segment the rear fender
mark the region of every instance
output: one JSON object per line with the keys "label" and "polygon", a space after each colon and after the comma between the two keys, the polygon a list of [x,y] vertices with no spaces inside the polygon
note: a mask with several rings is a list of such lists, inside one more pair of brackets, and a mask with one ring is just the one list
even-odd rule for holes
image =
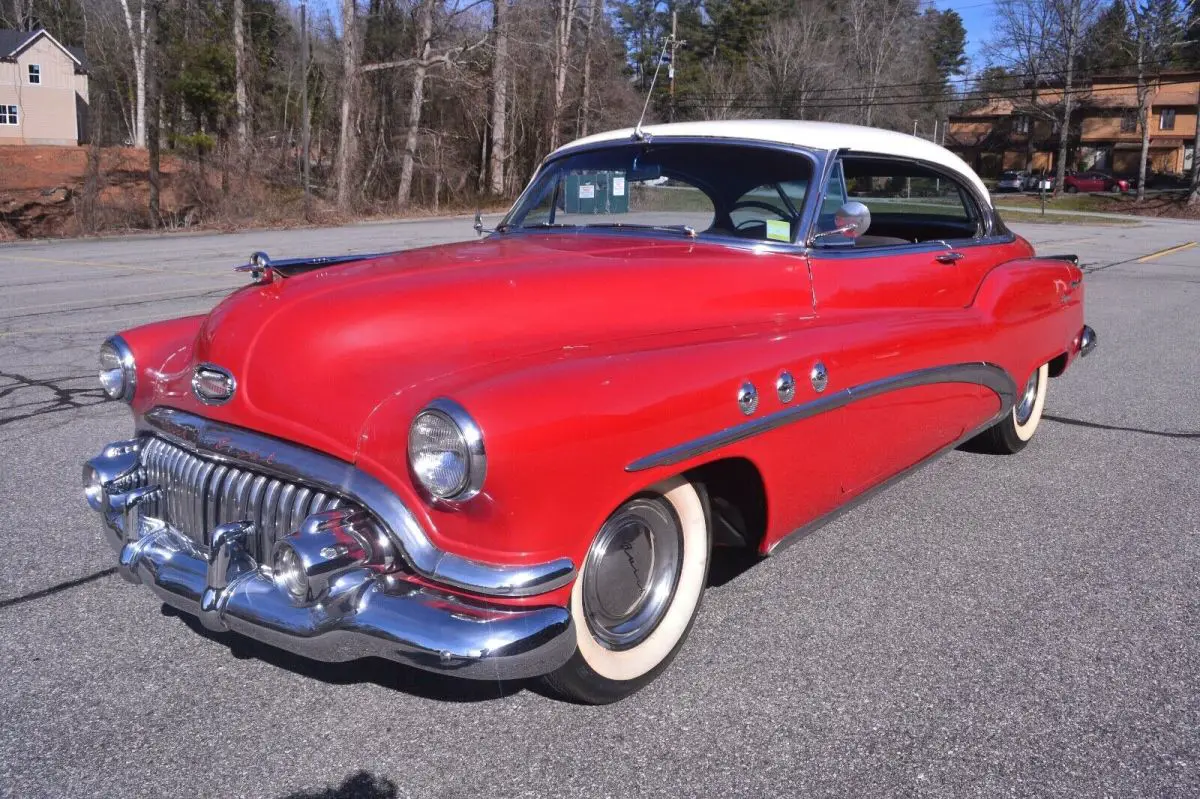
{"label": "rear fender", "polygon": [[985,275],[971,305],[982,314],[986,351],[996,353],[996,362],[1008,370],[1019,385],[1037,367],[1067,353],[1068,361],[1076,356],[1076,341],[1083,324],[1083,272],[1070,260],[1032,257],[1013,260],[998,265]]}

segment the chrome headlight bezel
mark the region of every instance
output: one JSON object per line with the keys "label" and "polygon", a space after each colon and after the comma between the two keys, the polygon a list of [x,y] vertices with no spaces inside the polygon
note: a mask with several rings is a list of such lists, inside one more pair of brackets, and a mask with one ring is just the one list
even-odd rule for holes
{"label": "chrome headlight bezel", "polygon": [[[137,379],[135,358],[131,349],[121,336],[115,335],[105,340],[101,346],[99,356],[99,371],[98,376],[101,387],[106,396],[111,399],[131,402],[136,390]],[[112,363],[105,364],[106,356],[111,358]],[[107,382],[106,375],[110,378]]]}
{"label": "chrome headlight bezel", "polygon": [[[465,408],[457,402],[444,397],[433,400],[415,415],[409,429],[407,448],[409,470],[418,486],[435,502],[457,503],[467,501],[481,492],[487,469],[487,457],[482,430]],[[465,474],[453,490],[439,489],[425,481],[416,467],[416,461],[421,449],[421,442],[416,439],[418,424],[425,415],[435,415],[456,430],[459,444],[465,461]]]}

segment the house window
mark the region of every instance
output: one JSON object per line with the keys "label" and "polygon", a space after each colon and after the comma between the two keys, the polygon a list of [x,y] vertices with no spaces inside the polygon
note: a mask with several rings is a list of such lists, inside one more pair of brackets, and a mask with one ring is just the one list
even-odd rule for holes
{"label": "house window", "polygon": [[1121,133],[1135,133],[1137,130],[1137,121],[1136,112],[1126,112],[1122,114],[1120,121],[1120,129]]}
{"label": "house window", "polygon": [[28,67],[28,76],[30,84],[37,85],[41,83],[41,78],[40,65],[36,64],[30,64]]}
{"label": "house window", "polygon": [[18,117],[19,107],[15,105],[0,105],[0,125],[18,125]]}
{"label": "house window", "polygon": [[1028,116],[1021,115],[1014,118],[1013,131],[1019,134],[1028,134],[1030,130],[1030,121]]}
{"label": "house window", "polygon": [[1176,113],[1175,109],[1162,109],[1160,112],[1160,130],[1173,130],[1175,127],[1175,123]]}

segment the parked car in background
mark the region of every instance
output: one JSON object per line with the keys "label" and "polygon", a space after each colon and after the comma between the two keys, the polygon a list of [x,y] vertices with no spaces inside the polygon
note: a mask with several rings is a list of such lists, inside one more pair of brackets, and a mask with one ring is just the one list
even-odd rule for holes
{"label": "parked car in background", "polygon": [[1026,186],[1030,176],[1028,172],[1008,170],[1002,173],[996,185],[996,192],[1018,192],[1026,190]]}
{"label": "parked car in background", "polygon": [[1039,173],[1029,174],[1026,180],[1024,189],[1027,191],[1052,191],[1054,183],[1053,177],[1044,173]]}
{"label": "parked car in background", "polygon": [[[664,670],[688,637],[714,559],[771,554],[857,500],[963,441],[994,453],[1018,453],[1039,428],[1049,383],[1097,343],[1084,321],[1084,276],[1072,255],[1040,255],[1002,222],[983,183],[958,156],[924,139],[877,129],[815,122],[729,121],[652,126],[591,136],[551,152],[496,231],[479,241],[389,253],[275,261],[258,252],[244,268],[252,279],[208,313],[133,327],[101,345],[99,379],[107,397],[128,403],[134,430],[84,465],[84,492],[118,558],[117,572],[215,631],[230,631],[328,663],[374,656],[445,675],[493,681],[543,677],[553,690],[574,701],[605,704],[630,695]],[[787,602],[797,591],[781,585],[771,602]],[[116,624],[106,607],[94,623]]]}
{"label": "parked car in background", "polygon": [[1123,178],[1116,178],[1109,174],[1098,171],[1087,171],[1089,172],[1069,173],[1064,178],[1064,191],[1068,193],[1087,192],[1111,192],[1116,193],[1130,191],[1130,182]]}

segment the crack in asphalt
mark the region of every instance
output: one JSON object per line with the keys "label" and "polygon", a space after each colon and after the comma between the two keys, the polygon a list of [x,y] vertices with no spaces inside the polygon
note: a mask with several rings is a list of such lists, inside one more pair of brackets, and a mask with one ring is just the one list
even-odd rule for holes
{"label": "crack in asphalt", "polygon": [[1112,425],[1046,414],[1042,417],[1047,420],[1063,424],[1104,430],[1125,432],[1176,439],[1200,439],[1200,431],[1189,432],[1185,431],[1162,431],[1116,425]]}
{"label": "crack in asphalt", "polygon": [[40,406],[35,409],[10,416],[0,416],[0,427],[37,417],[65,411],[85,408],[108,401],[102,389],[97,387],[87,388],[69,388],[60,384],[67,381],[88,380],[90,376],[67,376],[42,379],[35,379],[19,373],[0,371],[0,378],[14,381],[0,387],[0,399],[16,395],[18,391],[47,389],[53,393],[50,398],[39,402],[35,400],[24,401],[19,404],[23,407],[33,404]]}
{"label": "crack in asphalt", "polygon": [[164,296],[118,302],[107,301],[92,305],[78,306],[67,308],[50,309],[26,313],[9,314],[6,318],[10,320],[32,318],[56,315],[71,314],[86,311],[114,308],[122,308],[175,302],[181,300],[205,298],[216,296],[224,296],[230,293],[232,289],[222,287],[197,293],[180,294],[173,296]]}
{"label": "crack in asphalt", "polygon": [[117,567],[111,567],[85,576],[62,582],[49,587],[13,597],[0,600],[0,610],[48,597],[73,588],[81,586],[99,579],[113,575],[117,572]]}

